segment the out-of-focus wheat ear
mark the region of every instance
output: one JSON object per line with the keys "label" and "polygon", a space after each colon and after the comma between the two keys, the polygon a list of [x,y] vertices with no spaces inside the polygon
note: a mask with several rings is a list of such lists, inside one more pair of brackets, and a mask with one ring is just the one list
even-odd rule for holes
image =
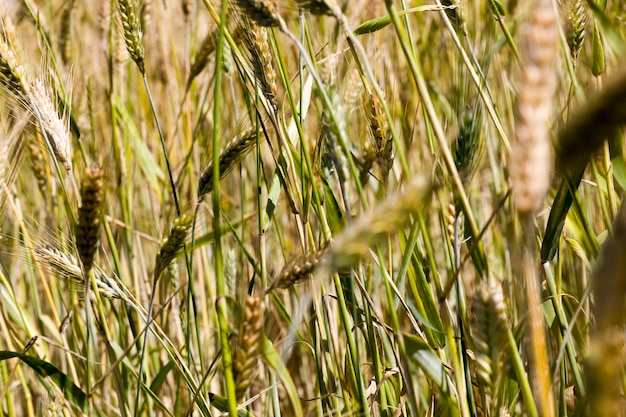
{"label": "out-of-focus wheat ear", "polygon": [[363,149],[360,154],[358,159],[359,165],[359,176],[360,182],[364,187],[368,182],[371,174],[370,172],[376,160],[376,155],[375,151],[368,141],[366,142]]}
{"label": "out-of-focus wheat ear", "polygon": [[170,264],[184,246],[188,231],[193,221],[193,216],[189,214],[183,214],[183,215],[175,219],[168,235],[162,242],[159,252],[156,258],[154,276],[156,280],[160,275]]}
{"label": "out-of-focus wheat ear", "polygon": [[145,33],[152,20],[153,8],[153,0],[142,0],[140,4],[140,22],[142,30],[142,33]]}
{"label": "out-of-focus wheat ear", "polygon": [[324,264],[332,271],[348,269],[358,262],[372,247],[385,240],[387,236],[395,232],[410,221],[412,216],[420,212],[430,198],[433,188],[432,184],[423,177],[418,175],[409,183],[405,186],[403,191],[389,197],[372,211],[364,215],[336,237],[334,244],[327,254]]}
{"label": "out-of-focus wheat ear", "polygon": [[66,170],[68,175],[72,176],[72,162],[71,139],[67,124],[60,118],[55,106],[49,96],[43,83],[39,79],[35,79],[31,84],[30,89],[30,104],[33,111],[40,123],[41,128],[45,132],[53,152],[58,162],[61,163]]}
{"label": "out-of-focus wheat ear", "polygon": [[80,191],[81,199],[81,204],[78,215],[78,223],[75,232],[76,245],[79,257],[83,265],[83,269],[86,275],[92,269],[94,257],[98,247],[101,222],[101,217],[100,212],[104,197],[104,175],[101,169],[87,169],[82,178]]}
{"label": "out-of-focus wheat ear", "polygon": [[276,81],[277,77],[273,64],[273,60],[268,38],[267,29],[248,21],[245,28],[244,35],[245,44],[250,53],[252,67],[255,77],[258,82],[263,94],[273,107],[274,111],[278,111],[277,93],[278,93]]}
{"label": "out-of-focus wheat ear", "polygon": [[242,324],[239,330],[238,346],[233,363],[233,372],[235,381],[236,395],[238,401],[243,398],[251,383],[253,375],[260,355],[262,338],[264,337],[263,329],[265,320],[265,305],[262,297],[258,297],[248,296],[246,299],[242,319]]}
{"label": "out-of-focus wheat ear", "polygon": [[[250,127],[237,136],[229,142],[220,154],[219,158],[220,174],[220,180],[230,173],[238,163],[251,151],[256,143],[257,136],[255,127]],[[210,161],[203,171],[199,180],[198,187],[198,197],[199,199],[213,190],[213,165]]]}
{"label": "out-of-focus wheat ear", "polygon": [[570,0],[565,3],[567,16],[566,35],[571,57],[574,65],[576,65],[577,59],[582,49],[586,34],[587,18],[587,14],[584,0]]}
{"label": "out-of-focus wheat ear", "polygon": [[277,27],[281,26],[281,19],[276,7],[274,0],[236,0],[236,3],[245,15],[258,25],[264,27]]}
{"label": "out-of-focus wheat ear", "polygon": [[19,61],[15,52],[3,37],[0,37],[0,82],[6,89],[19,98],[25,98],[29,92],[29,87],[26,81],[24,70]]}
{"label": "out-of-focus wheat ear", "polygon": [[513,186],[513,192],[518,212],[524,214],[534,213],[541,205],[550,184],[551,158],[551,145],[548,121],[552,114],[552,102],[556,81],[555,58],[558,54],[558,20],[550,0],[537,0],[530,11],[529,18],[520,34],[525,45],[522,51],[524,62],[518,88],[519,92],[515,128],[515,138],[511,152],[509,173]]}
{"label": "out-of-focus wheat ear", "polygon": [[506,308],[501,287],[494,282],[483,282],[476,292],[472,307],[474,318],[473,335],[472,340],[475,350],[477,368],[476,373],[487,393],[493,396],[498,386],[499,379],[503,374],[501,353],[505,351],[507,318]]}
{"label": "out-of-focus wheat ear", "polygon": [[624,334],[623,324],[608,328],[604,328],[602,332],[596,332],[591,341],[590,352],[585,361],[585,371],[589,415],[596,417],[602,417],[625,416],[626,404],[622,388],[622,380],[626,354],[626,342]]}
{"label": "out-of-focus wheat ear", "polygon": [[334,3],[334,0],[330,0],[328,3],[326,0],[296,0],[300,8],[309,12],[314,15],[331,15],[333,14],[329,4]]}
{"label": "out-of-focus wheat ear", "polygon": [[568,169],[574,171],[579,168],[584,168],[591,155],[603,145],[606,139],[616,133],[626,122],[626,71],[623,71],[614,78],[604,83],[602,90],[589,99],[585,105],[571,116],[567,124],[559,133],[558,138],[557,165],[558,169]]}
{"label": "out-of-focus wheat ear", "polygon": [[195,0],[181,0],[181,8],[185,17],[188,18],[192,11],[195,5]]}
{"label": "out-of-focus wheat ear", "polygon": [[286,264],[276,277],[268,289],[268,292],[274,289],[284,289],[289,288],[301,280],[309,278],[310,275],[321,262],[328,251],[330,247],[330,243],[326,243],[319,250],[297,257]]}
{"label": "out-of-focus wheat ear", "polygon": [[[217,41],[219,33],[219,28],[215,28],[207,33],[193,57],[190,68],[190,72],[188,80],[189,85],[206,67],[212,54],[214,53],[217,45]],[[234,41],[241,39],[243,33],[244,33],[242,25],[237,25],[231,35]],[[230,44],[226,41],[225,46]]]}
{"label": "out-of-focus wheat ear", "polygon": [[122,24],[123,35],[127,49],[131,57],[138,67],[141,74],[145,74],[145,53],[142,40],[143,34],[141,26],[140,17],[134,0],[117,0],[120,17]]}
{"label": "out-of-focus wheat ear", "polygon": [[74,1],[70,1],[65,3],[62,13],[59,34],[58,46],[61,53],[61,57],[64,63],[68,64],[70,58],[71,52],[72,33]]}
{"label": "out-of-focus wheat ear", "polygon": [[389,127],[381,104],[377,96],[370,93],[368,101],[369,105],[368,117],[370,130],[373,138],[375,151],[377,158],[377,163],[380,169],[382,184],[386,185],[388,176],[393,164],[393,140],[389,134]]}
{"label": "out-of-focus wheat ear", "polygon": [[31,140],[28,144],[31,166],[36,179],[37,183],[42,195],[47,196],[47,191],[48,181],[45,168],[43,156],[41,149],[39,145],[35,140]]}

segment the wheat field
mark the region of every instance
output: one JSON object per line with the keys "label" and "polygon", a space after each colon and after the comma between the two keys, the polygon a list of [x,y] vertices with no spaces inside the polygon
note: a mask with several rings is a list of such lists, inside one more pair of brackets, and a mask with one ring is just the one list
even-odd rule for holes
{"label": "wheat field", "polygon": [[477,0],[420,2],[403,0],[3,0],[0,13],[0,416],[444,416],[626,416],[626,206],[622,206],[626,180],[622,105],[626,107],[626,2],[602,0]]}

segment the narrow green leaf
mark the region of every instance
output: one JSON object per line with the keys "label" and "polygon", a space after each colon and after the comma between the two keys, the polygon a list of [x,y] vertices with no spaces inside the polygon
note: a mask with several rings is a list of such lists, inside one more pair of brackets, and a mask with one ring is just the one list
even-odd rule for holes
{"label": "narrow green leaf", "polygon": [[[216,395],[218,394],[209,393],[209,399],[212,406],[225,413],[228,413],[229,409],[228,408],[228,402],[226,398],[222,396]],[[240,409],[236,411],[238,417],[254,417],[254,415],[244,409]]]}
{"label": "narrow green leaf", "polygon": [[565,222],[567,214],[573,202],[573,196],[572,192],[576,190],[581,182],[584,171],[584,167],[576,172],[569,174],[562,180],[552,205],[542,243],[541,250],[541,261],[544,263],[553,259],[558,248],[560,238]]}
{"label": "narrow green leaf", "polygon": [[0,361],[14,358],[18,358],[42,377],[51,379],[60,389],[63,393],[65,398],[82,412],[86,412],[87,406],[87,395],[77,386],[73,382],[66,374],[53,365],[43,360],[17,352],[7,351],[0,351]]}
{"label": "narrow green leaf", "polygon": [[453,384],[450,380],[445,367],[437,356],[423,340],[414,335],[405,333],[402,336],[404,340],[405,348],[410,360],[416,364],[440,391],[452,400],[456,399],[452,388]]}
{"label": "narrow green leaf", "polygon": [[267,365],[271,367],[276,372],[278,377],[281,381],[286,391],[292,405],[295,417],[303,417],[303,413],[301,404],[295,384],[279,353],[275,349],[271,341],[264,337],[263,338],[262,345],[263,355],[263,359]]}

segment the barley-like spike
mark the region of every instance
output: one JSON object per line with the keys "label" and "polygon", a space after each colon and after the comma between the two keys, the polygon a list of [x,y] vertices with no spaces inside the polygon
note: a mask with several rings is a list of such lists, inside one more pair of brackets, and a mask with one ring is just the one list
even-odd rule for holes
{"label": "barley-like spike", "polygon": [[553,93],[556,82],[556,74],[554,62],[558,45],[558,21],[551,0],[538,0],[534,4],[522,34],[525,35],[526,44],[523,50],[524,66],[519,84],[519,92],[515,130],[516,136],[512,148],[509,174],[512,182],[517,210],[521,214],[530,214],[535,212],[541,205],[550,184],[551,158],[551,145],[548,121],[552,114]]}
{"label": "barley-like spike", "polygon": [[29,91],[28,85],[26,82],[23,68],[20,64],[16,54],[9,44],[0,36],[0,83],[4,85],[11,93],[18,97],[23,97],[27,95]]}
{"label": "barley-like spike", "polygon": [[71,141],[69,131],[66,123],[58,115],[56,108],[47,92],[43,83],[36,78],[31,84],[30,89],[30,104],[39,121],[42,128],[45,132],[53,152],[58,161],[59,161],[70,175],[72,174],[71,147]]}
{"label": "barley-like spike", "polygon": [[389,129],[386,117],[383,109],[378,97],[373,94],[369,94],[369,109],[368,116],[370,129],[374,142],[374,147],[381,173],[381,182],[386,185],[389,173],[393,165],[393,141],[389,134]]}
{"label": "barley-like spike", "polygon": [[424,206],[431,195],[432,185],[423,176],[418,176],[403,188],[403,192],[390,196],[373,210],[347,228],[335,239],[335,243],[326,256],[326,263],[331,270],[340,270],[347,269],[354,265],[359,259],[367,254],[370,248],[386,238],[390,234],[396,231],[403,225],[409,222],[412,215],[417,214]]}
{"label": "barley-like spike", "polygon": [[281,26],[281,19],[277,12],[275,4],[273,0],[236,0],[237,4],[246,15],[259,26],[268,27],[277,27]]}
{"label": "barley-like spike", "polygon": [[145,54],[142,40],[143,34],[141,27],[140,17],[137,11],[137,8],[133,0],[117,0],[122,26],[125,43],[130,56],[137,65],[141,74],[145,74]]}
{"label": "barley-like spike", "polygon": [[193,218],[190,214],[185,214],[174,220],[168,236],[162,242],[160,250],[156,258],[154,275],[156,280],[159,276],[165,270],[174,259],[178,253],[184,246],[188,231],[192,223]]}
{"label": "barley-like spike", "polygon": [[[192,60],[188,82],[191,83],[204,69],[207,65],[210,57],[216,49],[219,32],[219,27],[209,31],[202,41]],[[244,31],[242,25],[238,25],[231,34],[234,40],[240,39]],[[226,46],[229,43],[225,43]]]}
{"label": "barley-like spike", "polygon": [[273,283],[269,287],[268,292],[274,289],[285,289],[291,287],[299,281],[308,277],[320,263],[330,248],[330,244],[328,242],[318,250],[298,257],[287,263],[275,278]]}
{"label": "barley-like spike", "polygon": [[584,0],[570,0],[568,3],[566,34],[572,60],[575,66],[578,57],[582,49],[586,33],[587,17]]}
{"label": "barley-like spike", "polygon": [[233,363],[233,372],[235,380],[236,396],[238,400],[242,399],[251,383],[254,370],[258,361],[261,348],[261,343],[263,335],[263,328],[265,320],[265,305],[262,297],[257,297],[247,296],[242,319],[242,324],[239,331],[238,348]]}
{"label": "barley-like spike", "polygon": [[254,74],[263,94],[271,104],[275,111],[278,111],[277,92],[277,86],[276,82],[277,76],[272,62],[273,60],[268,38],[267,30],[249,21],[244,34],[244,39],[251,56],[251,62]]}
{"label": "barley-like spike", "polygon": [[86,276],[93,266],[93,261],[98,245],[101,224],[100,211],[104,195],[104,175],[102,169],[88,169],[84,174],[81,184],[81,188],[80,192],[82,205],[79,209],[78,224],[75,233],[77,250],[82,263]]}
{"label": "barley-like spike", "polygon": [[[237,136],[229,142],[220,154],[219,159],[220,175],[220,179],[224,178],[227,174],[231,172],[235,167],[252,149],[256,143],[257,136],[255,127],[250,127]],[[213,163],[209,162],[202,174],[199,180],[198,187],[198,198],[201,198],[213,190]]]}
{"label": "barley-like spike", "polygon": [[453,147],[456,167],[461,177],[462,182],[467,187],[477,167],[482,148],[480,139],[482,120],[481,104],[477,103],[474,110],[466,109],[463,116],[460,129]]}
{"label": "barley-like spike", "polygon": [[[85,280],[78,261],[73,255],[65,253],[59,249],[49,244],[36,246],[34,250],[37,258],[48,266],[50,270],[67,279],[73,281],[75,285],[84,287],[86,281]],[[99,293],[106,298],[119,298],[124,299],[125,297],[122,291],[116,281],[96,266],[93,270]]]}

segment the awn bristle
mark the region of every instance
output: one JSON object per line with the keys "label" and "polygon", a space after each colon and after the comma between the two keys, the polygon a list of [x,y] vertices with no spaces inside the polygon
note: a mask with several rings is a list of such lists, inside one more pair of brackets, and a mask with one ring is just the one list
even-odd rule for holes
{"label": "awn bristle", "polygon": [[244,38],[251,57],[251,62],[254,74],[263,94],[273,107],[274,111],[278,111],[277,92],[278,92],[276,83],[277,75],[272,63],[272,54],[268,39],[267,29],[248,21],[244,34]]}
{"label": "awn bristle", "polygon": [[552,104],[554,88],[556,82],[555,57],[558,53],[558,20],[550,0],[537,0],[522,33],[527,44],[523,50],[524,64],[520,82],[515,131],[516,135],[512,148],[509,173],[511,178],[517,210],[523,214],[534,213],[541,205],[550,184],[551,158],[551,145],[548,121],[552,114]]}
{"label": "awn bristle", "polygon": [[383,108],[377,96],[369,93],[369,110],[368,115],[370,131],[374,141],[374,148],[377,158],[377,162],[381,172],[381,183],[386,186],[389,173],[393,165],[393,141],[389,134],[389,129]]}
{"label": "awn bristle", "polygon": [[4,37],[0,37],[0,82],[13,94],[18,97],[24,97],[30,92],[26,81],[23,67],[20,64],[16,54],[9,44],[5,41]]}
{"label": "awn bristle", "polygon": [[248,296],[246,299],[242,319],[242,324],[239,331],[238,344],[238,348],[233,363],[233,372],[235,380],[236,392],[237,399],[241,400],[244,396],[251,383],[253,374],[255,370],[260,354],[263,335],[263,330],[265,319],[265,305],[261,297]]}
{"label": "awn bristle", "polygon": [[77,250],[82,263],[85,274],[87,276],[92,267],[95,254],[97,250],[99,240],[101,220],[100,215],[100,211],[104,196],[104,175],[102,169],[90,169],[85,172],[81,184],[81,188],[80,192],[82,205],[79,209],[78,224],[75,233]]}
{"label": "awn bristle", "polygon": [[277,12],[275,4],[273,0],[236,0],[237,4],[246,15],[259,26],[266,27],[281,27],[281,19]]}
{"label": "awn bristle", "polygon": [[338,235],[326,258],[326,263],[331,270],[341,270],[349,268],[358,262],[360,258],[366,255],[371,248],[382,241],[390,234],[395,232],[403,225],[411,221],[411,216],[420,212],[430,197],[433,186],[423,177],[418,175],[414,180],[405,186],[403,192],[388,197],[372,211],[353,223]]}
{"label": "awn bristle", "polygon": [[[257,140],[257,133],[255,127],[250,127],[242,132],[229,142],[219,155],[219,162],[220,180],[229,174],[235,167],[253,148]],[[211,160],[205,168],[199,180],[198,187],[198,199],[213,191],[213,164]]]}
{"label": "awn bristle", "polygon": [[123,34],[127,50],[133,60],[137,65],[141,74],[145,74],[145,54],[142,41],[143,33],[141,27],[140,17],[137,11],[137,8],[133,0],[117,0],[120,17],[122,24]]}
{"label": "awn bristle", "polygon": [[188,231],[192,223],[193,215],[185,214],[175,219],[170,230],[168,237],[163,240],[158,254],[156,258],[154,275],[156,280],[162,272],[167,268],[184,246]]}
{"label": "awn bristle", "polygon": [[40,80],[36,79],[31,83],[30,90],[30,104],[44,131],[47,137],[53,152],[58,162],[62,164],[70,176],[72,175],[72,163],[71,159],[72,155],[70,134],[66,123],[60,118],[54,105],[49,95],[46,91],[44,84]]}

